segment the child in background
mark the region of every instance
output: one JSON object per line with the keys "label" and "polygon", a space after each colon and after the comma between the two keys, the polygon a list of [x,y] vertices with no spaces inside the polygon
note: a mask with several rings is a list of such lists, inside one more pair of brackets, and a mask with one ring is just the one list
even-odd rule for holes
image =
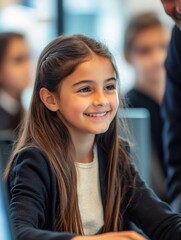
{"label": "child in background", "polygon": [[24,35],[18,33],[12,32],[4,32],[0,34],[0,130],[9,130],[11,131],[16,129],[20,122],[22,118],[24,113],[23,108],[21,102],[21,96],[23,91],[30,83],[31,71],[30,56],[29,51]]}
{"label": "child in background", "polygon": [[150,114],[152,148],[151,154],[152,164],[151,176],[152,174],[152,186],[161,199],[165,201],[168,200],[164,184],[166,173],[163,161],[163,153],[162,130],[163,125],[160,112],[160,106],[163,96],[165,85],[165,74],[164,63],[167,52],[167,47],[169,39],[168,31],[158,17],[153,12],[148,12],[144,13],[141,13],[131,18],[126,28],[124,43],[124,52],[126,60],[133,67],[135,74],[135,83],[133,88],[127,93],[126,98],[127,98],[129,107],[136,108],[146,108]]}
{"label": "child in background", "polygon": [[146,186],[134,169],[129,158],[129,146],[123,139],[118,137],[117,112],[119,104],[118,88],[119,78],[113,58],[107,47],[95,40],[82,35],[74,35],[72,36],[60,36],[49,44],[42,53],[39,59],[30,109],[22,126],[17,144],[5,173],[5,177],[8,183],[10,198],[9,212],[12,219],[17,240],[32,240],[36,239],[53,240],[66,240],[70,239],[81,240],[143,240],[144,238],[137,233],[129,230],[131,220],[152,239],[163,240],[181,240],[181,216],[171,212],[170,207],[159,200],[153,192]]}

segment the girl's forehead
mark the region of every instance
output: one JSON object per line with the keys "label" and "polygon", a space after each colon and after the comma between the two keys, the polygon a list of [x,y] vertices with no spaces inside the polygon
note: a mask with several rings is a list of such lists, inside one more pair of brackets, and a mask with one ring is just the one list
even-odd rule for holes
{"label": "girl's forehead", "polygon": [[98,77],[105,78],[110,77],[113,75],[115,75],[115,70],[112,63],[109,59],[97,56],[93,58],[91,58],[91,59],[79,64],[76,68],[74,72],[69,76],[73,75],[75,79],[76,77],[81,78],[90,78],[95,79]]}
{"label": "girl's forehead", "polygon": [[[76,69],[77,70],[83,70],[87,71],[91,70],[92,73],[93,72],[98,70],[105,69],[106,69],[110,71],[114,71],[113,65],[110,59],[108,58],[96,55],[94,55],[94,56],[83,62],[79,64],[78,65]],[[93,68],[95,70],[93,71],[92,71]]]}

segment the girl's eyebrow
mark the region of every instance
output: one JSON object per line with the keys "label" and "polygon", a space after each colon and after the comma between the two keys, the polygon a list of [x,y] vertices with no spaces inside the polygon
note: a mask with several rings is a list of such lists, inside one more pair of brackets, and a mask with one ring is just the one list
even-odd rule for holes
{"label": "girl's eyebrow", "polygon": [[[76,86],[80,84],[90,83],[94,83],[96,81],[90,80],[82,80],[80,81],[75,83],[71,86]],[[114,77],[110,77],[112,78],[109,78],[103,81],[106,82],[111,81],[113,81],[111,80],[116,81],[116,78]]]}

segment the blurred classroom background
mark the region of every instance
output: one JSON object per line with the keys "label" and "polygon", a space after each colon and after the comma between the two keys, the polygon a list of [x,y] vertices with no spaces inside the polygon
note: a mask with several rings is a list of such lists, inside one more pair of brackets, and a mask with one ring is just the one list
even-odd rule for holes
{"label": "blurred classroom background", "polygon": [[[0,0],[0,32],[7,31],[17,31],[23,33],[27,38],[32,55],[33,64],[32,79],[34,78],[35,69],[37,60],[40,53],[47,43],[48,43],[58,35],[62,33],[68,34],[81,33],[97,38],[106,43],[114,54],[116,58],[120,75],[121,85],[121,91],[124,93],[128,91],[134,84],[134,73],[132,69],[125,61],[123,55],[123,37],[126,24],[130,17],[136,13],[154,10],[169,29],[173,24],[172,20],[165,14],[162,6],[159,0],[155,1],[149,0],[98,0],[33,0]],[[28,108],[31,94],[31,92],[28,88],[23,95],[23,104],[26,109]]]}
{"label": "blurred classroom background", "polygon": [[[32,78],[32,84],[35,75],[36,65],[39,55],[43,48],[52,40],[57,36],[63,33],[68,34],[82,33],[102,41],[108,46],[116,58],[121,84],[121,89],[122,95],[126,94],[134,85],[135,75],[133,68],[125,61],[123,50],[123,44],[125,28],[129,20],[133,15],[144,12],[155,12],[168,29],[169,32],[173,25],[172,21],[165,13],[160,0],[82,0],[0,0],[0,32],[6,32],[8,31],[19,32],[25,35],[28,42],[29,49],[31,54],[32,64],[33,67],[31,72]],[[128,121],[128,125],[132,131],[137,148],[134,152],[134,159],[136,159],[136,154],[140,160],[139,165],[137,161],[138,169],[142,176],[154,189],[162,198],[162,188],[165,192],[164,185],[164,177],[163,170],[159,164],[156,157],[151,154],[150,125],[150,117],[148,112],[143,109],[138,110],[132,110],[124,113]],[[27,110],[30,102],[32,86],[25,89],[21,99],[24,109]],[[2,145],[1,149],[7,149],[5,153],[8,156],[11,147],[7,142],[8,138],[2,141],[6,143],[6,148]],[[155,188],[153,182],[150,178],[155,179],[156,186],[161,185],[161,190]],[[122,117],[121,113],[118,114]],[[154,159],[156,159],[154,164]],[[156,178],[161,176],[161,178]]]}

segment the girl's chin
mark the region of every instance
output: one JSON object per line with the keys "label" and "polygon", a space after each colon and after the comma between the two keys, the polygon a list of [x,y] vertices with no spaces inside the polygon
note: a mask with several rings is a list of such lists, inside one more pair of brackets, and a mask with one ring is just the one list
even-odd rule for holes
{"label": "girl's chin", "polygon": [[107,132],[108,128],[103,128],[105,129],[99,129],[92,131],[89,132],[96,135],[98,134],[102,134],[106,132]]}

